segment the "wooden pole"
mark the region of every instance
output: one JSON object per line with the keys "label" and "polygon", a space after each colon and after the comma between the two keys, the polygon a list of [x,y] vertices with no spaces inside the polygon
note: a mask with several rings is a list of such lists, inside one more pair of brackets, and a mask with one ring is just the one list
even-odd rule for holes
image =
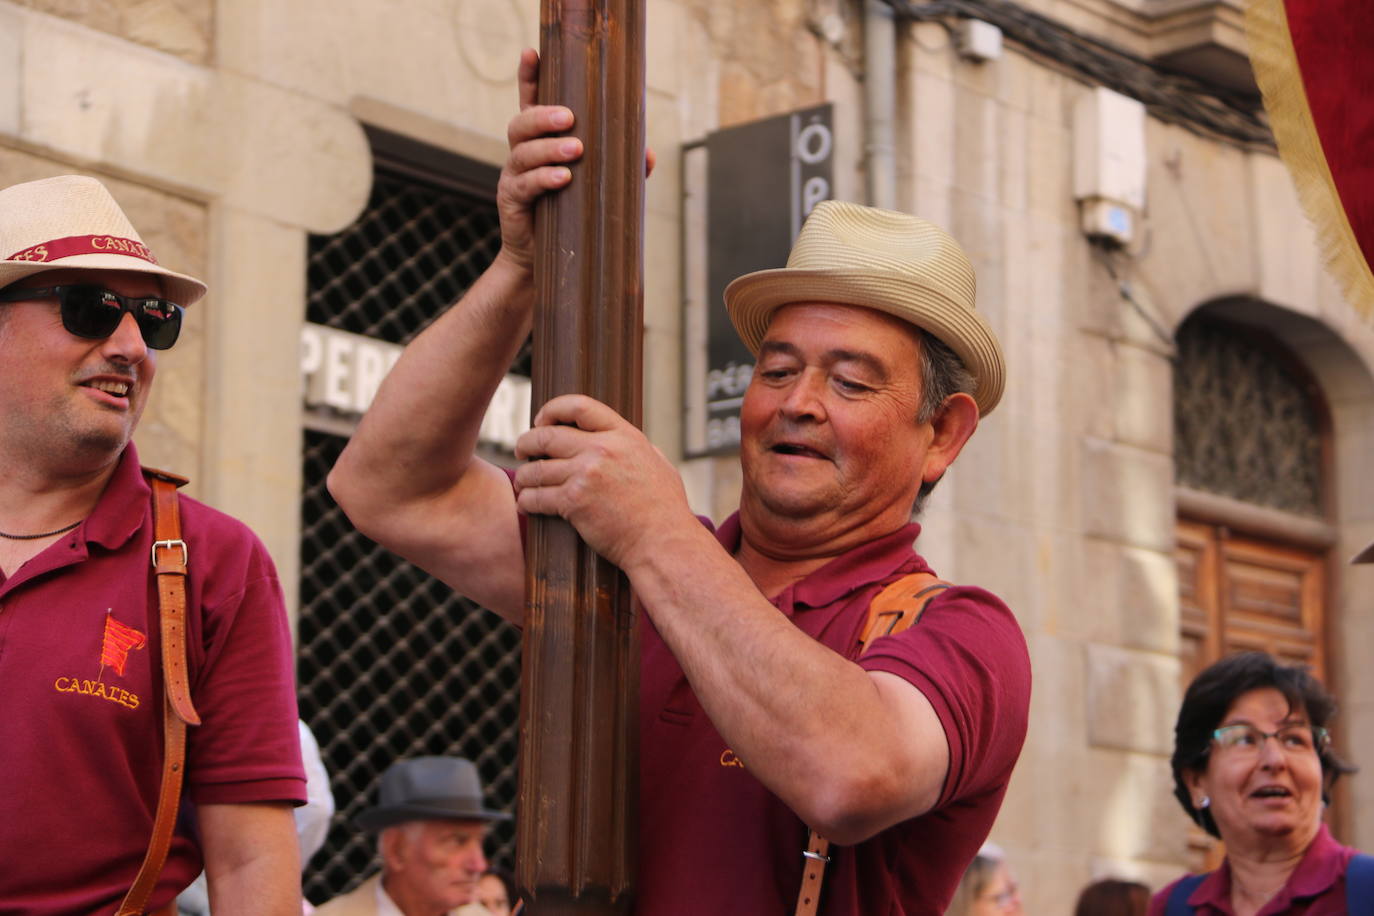
{"label": "wooden pole", "polygon": [[[517,881],[531,901],[531,916],[625,913],[629,910],[634,872],[637,790],[638,638],[628,585],[622,573],[591,551],[562,519],[530,518],[527,548],[527,621],[524,635],[517,842]],[[533,410],[556,395],[578,391],[599,399],[637,425],[641,423],[644,169],[644,0],[542,0],[540,102],[568,105],[576,116],[574,131],[586,148],[568,187],[539,201],[536,217]]]}

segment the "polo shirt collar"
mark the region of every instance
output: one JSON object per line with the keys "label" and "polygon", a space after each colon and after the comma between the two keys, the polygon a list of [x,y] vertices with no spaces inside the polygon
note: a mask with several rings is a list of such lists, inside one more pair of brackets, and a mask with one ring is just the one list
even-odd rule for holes
{"label": "polo shirt collar", "polygon": [[[1284,912],[1293,901],[1313,898],[1329,890],[1344,874],[1345,866],[1342,846],[1331,837],[1328,827],[1322,823],[1317,834],[1281,891],[1264,909],[1271,912],[1271,905],[1282,905],[1275,912]],[[1187,902],[1196,907],[1207,905],[1221,912],[1231,912],[1231,868],[1228,860],[1201,883],[1189,897]]]}
{"label": "polo shirt collar", "polygon": [[[912,522],[878,538],[856,547],[830,561],[780,593],[774,603],[785,610],[789,605],[798,608],[827,607],[850,593],[883,579],[898,569],[913,556],[913,545],[921,530],[919,524]],[[715,534],[723,547],[733,555],[739,548],[742,535],[739,515],[738,511],[723,522]],[[921,569],[927,568],[921,560]]]}
{"label": "polo shirt collar", "polygon": [[1323,823],[1313,841],[1288,882],[1292,897],[1296,899],[1309,898],[1327,891],[1344,875],[1345,865],[1342,846],[1331,837],[1328,827]]}
{"label": "polo shirt collar", "polygon": [[130,442],[121,456],[103,494],[85,523],[84,536],[88,543],[95,543],[112,550],[121,547],[141,528],[150,509],[151,489],[142,474],[135,446]]}

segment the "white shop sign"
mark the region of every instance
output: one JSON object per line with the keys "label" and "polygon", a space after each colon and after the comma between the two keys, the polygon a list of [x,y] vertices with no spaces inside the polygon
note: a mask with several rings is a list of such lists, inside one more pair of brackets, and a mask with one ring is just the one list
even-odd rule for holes
{"label": "white shop sign", "polygon": [[[302,328],[300,354],[305,406],[309,409],[327,409],[339,415],[358,418],[368,409],[383,380],[404,349],[399,345],[307,322]],[[519,435],[529,428],[531,381],[521,376],[507,375],[499,385],[478,433],[481,441],[512,451]]]}

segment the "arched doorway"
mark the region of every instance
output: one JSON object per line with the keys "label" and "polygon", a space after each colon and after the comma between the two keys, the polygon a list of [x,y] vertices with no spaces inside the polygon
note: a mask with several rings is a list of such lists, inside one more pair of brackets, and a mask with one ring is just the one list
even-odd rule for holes
{"label": "arched doorway", "polygon": [[[1323,390],[1296,354],[1274,334],[1204,309],[1191,316],[1177,329],[1174,374],[1174,425],[1182,685],[1215,659],[1246,649],[1264,650],[1289,663],[1308,664],[1330,689],[1340,692],[1327,658],[1331,625],[1330,553],[1338,538],[1332,519],[1332,419]],[[1213,868],[1221,856],[1210,838],[1196,829],[1189,840],[1194,867]]]}

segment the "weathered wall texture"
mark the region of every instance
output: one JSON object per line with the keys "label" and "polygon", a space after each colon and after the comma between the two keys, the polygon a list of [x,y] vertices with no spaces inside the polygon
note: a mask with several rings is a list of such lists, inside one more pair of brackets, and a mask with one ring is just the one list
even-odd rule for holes
{"label": "weathered wall texture", "polygon": [[17,5],[56,17],[199,64],[208,64],[212,53],[215,5],[213,0],[18,0]]}
{"label": "weathered wall texture", "polygon": [[[1072,111],[1086,84],[1008,45],[1000,59],[979,65],[961,60],[942,25],[899,26],[896,120],[899,205],[944,225],[963,241],[979,270],[979,306],[1004,343],[1010,371],[1007,393],[930,502],[919,547],[946,577],[982,584],[1004,596],[1024,625],[1036,670],[1032,731],[995,837],[1011,850],[1033,912],[1066,911],[1083,882],[1116,871],[1162,884],[1183,862],[1183,817],[1170,795],[1167,753],[1178,696],[1178,618],[1174,542],[1170,335],[1191,310],[1220,297],[1244,295],[1272,304],[1274,320],[1325,386],[1334,413],[1339,558],[1374,537],[1374,483],[1364,470],[1374,449],[1374,330],[1356,317],[1324,275],[1282,166],[1270,154],[1250,153],[1153,120],[1148,124],[1148,199],[1138,242],[1108,271],[1081,234],[1072,189]],[[105,178],[164,263],[208,278],[212,293],[188,313],[187,339],[165,358],[139,440],[146,460],[189,471],[201,496],[252,523],[275,553],[291,601],[297,595],[301,427],[297,331],[304,314],[306,236],[347,226],[368,196],[373,165],[361,124],[370,123],[490,164],[502,163],[518,50],[539,40],[535,0],[247,0],[0,3],[0,183],[77,170]],[[680,455],[681,389],[680,146],[725,126],[831,100],[836,105],[836,196],[864,197],[861,6],[848,0],[649,0],[648,126],[660,163],[647,193],[645,426],[668,455]],[[1374,571],[1348,572],[1333,561],[1337,658],[1350,732],[1374,735],[1374,674],[1357,656],[1374,638],[1374,618],[1354,595],[1374,593]],[[1142,2],[1033,3],[1145,53]],[[699,511],[723,517],[738,498],[738,463],[726,457],[683,466]],[[1356,840],[1374,846],[1374,779],[1355,780]],[[1352,756],[1374,766],[1374,742],[1364,736]]]}

